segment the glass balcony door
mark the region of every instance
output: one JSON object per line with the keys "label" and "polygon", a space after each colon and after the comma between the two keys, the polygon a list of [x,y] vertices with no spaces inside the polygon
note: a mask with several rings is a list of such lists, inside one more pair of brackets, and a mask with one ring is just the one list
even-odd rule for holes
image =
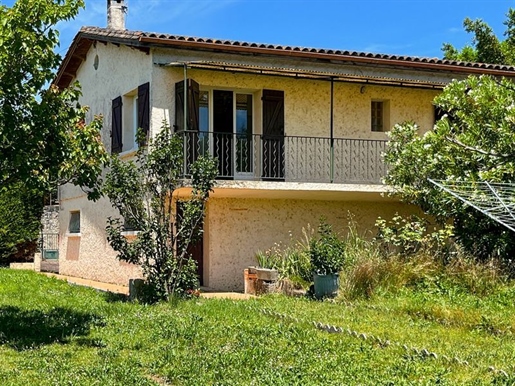
{"label": "glass balcony door", "polygon": [[[254,167],[253,162],[254,158],[253,143],[253,98],[252,94],[237,93],[233,91],[221,90],[213,90],[211,94],[207,91],[202,91],[200,101],[200,131],[206,133],[211,130],[210,147],[211,154],[218,159],[219,177],[224,178],[250,178],[254,176]],[[209,106],[213,107],[210,115]]]}

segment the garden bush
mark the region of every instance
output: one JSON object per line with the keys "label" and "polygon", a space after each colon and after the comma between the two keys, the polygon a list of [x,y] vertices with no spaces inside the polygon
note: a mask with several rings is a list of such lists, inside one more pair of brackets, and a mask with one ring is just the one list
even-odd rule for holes
{"label": "garden bush", "polygon": [[17,184],[0,189],[0,264],[7,264],[14,261],[26,261],[32,259],[36,250],[37,242],[41,225],[41,218],[43,207],[43,195],[38,191],[29,189],[22,184]]}

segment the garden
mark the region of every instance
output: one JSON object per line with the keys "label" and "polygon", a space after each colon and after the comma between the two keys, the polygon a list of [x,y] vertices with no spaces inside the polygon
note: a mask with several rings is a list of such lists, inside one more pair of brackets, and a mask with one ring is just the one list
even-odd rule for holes
{"label": "garden", "polygon": [[[357,234],[351,220],[348,229],[340,233],[322,220],[317,228],[305,227],[303,238],[258,254],[260,264],[275,268],[282,286],[305,289],[305,295],[293,297],[278,292],[245,300],[211,299],[196,296],[176,297],[150,305],[140,302],[130,302],[123,296],[75,286],[31,272],[0,269],[0,384],[5,385],[53,385],[70,384],[93,385],[197,385],[216,384],[247,385],[436,384],[512,384],[515,380],[515,318],[515,285],[501,265],[493,261],[478,263],[449,242],[450,227],[433,229],[422,219],[396,217],[390,221],[378,219],[378,237],[368,239]],[[318,298],[311,285],[313,271],[324,274],[338,269],[339,291]]]}

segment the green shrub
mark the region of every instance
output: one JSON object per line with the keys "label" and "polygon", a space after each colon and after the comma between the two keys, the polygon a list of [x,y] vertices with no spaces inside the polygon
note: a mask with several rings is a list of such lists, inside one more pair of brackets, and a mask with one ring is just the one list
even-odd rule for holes
{"label": "green shrub", "polygon": [[314,272],[322,275],[334,273],[337,273],[342,270],[345,264],[345,244],[334,232],[330,224],[328,224],[324,218],[322,218],[318,228],[317,237],[311,238],[309,245],[309,254],[312,267]]}
{"label": "green shrub", "polygon": [[32,258],[35,251],[37,239],[38,238],[41,225],[41,218],[43,207],[43,196],[39,191],[26,188],[23,184],[16,184],[14,185],[0,189],[0,263],[6,263],[17,260],[26,260]]}
{"label": "green shrub", "polygon": [[430,250],[445,255],[448,251],[449,241],[453,234],[453,229],[452,225],[446,225],[439,229],[434,228],[433,232],[429,232],[429,220],[413,215],[405,218],[397,214],[389,221],[387,221],[379,217],[375,224],[378,230],[375,240],[381,247],[385,254],[394,254],[398,253],[404,256],[410,256],[422,250]]}
{"label": "green shrub", "polygon": [[277,269],[281,280],[288,280],[297,287],[307,288],[312,280],[312,269],[309,254],[309,243],[313,236],[313,230],[309,225],[302,229],[303,237],[298,240],[294,240],[290,234],[290,243],[284,247],[282,243],[276,243],[270,248],[264,251],[257,251],[255,257],[258,266],[264,268]]}

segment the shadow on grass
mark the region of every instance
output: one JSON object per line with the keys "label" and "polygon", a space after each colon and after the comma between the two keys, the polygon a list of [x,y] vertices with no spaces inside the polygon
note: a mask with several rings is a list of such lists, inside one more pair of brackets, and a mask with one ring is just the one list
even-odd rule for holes
{"label": "shadow on grass", "polygon": [[104,326],[103,318],[93,314],[77,312],[67,308],[58,307],[47,311],[39,310],[23,310],[17,307],[11,306],[4,306],[0,308],[0,343],[20,351],[54,343],[67,343],[70,337],[84,336],[89,334],[91,326]]}
{"label": "shadow on grass", "polygon": [[110,303],[123,302],[128,302],[129,300],[129,296],[124,294],[109,292],[105,292],[104,294],[104,298],[106,302]]}

